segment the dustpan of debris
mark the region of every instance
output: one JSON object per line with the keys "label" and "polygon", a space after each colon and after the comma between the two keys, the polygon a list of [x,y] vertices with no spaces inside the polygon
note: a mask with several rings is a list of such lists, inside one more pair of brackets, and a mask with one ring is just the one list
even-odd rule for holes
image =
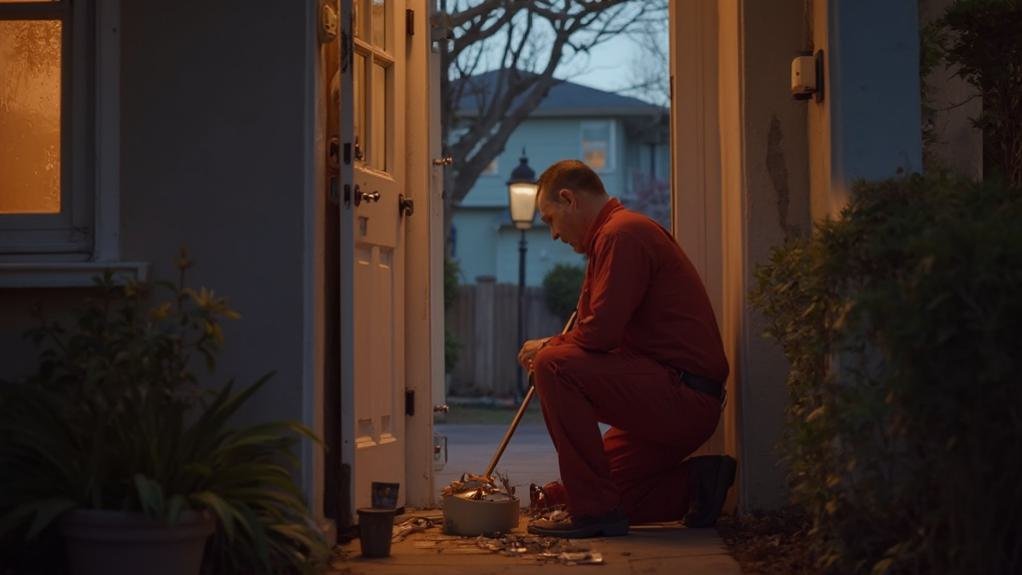
{"label": "dustpan of debris", "polygon": [[461,479],[453,482],[443,490],[444,531],[450,534],[468,536],[489,535],[508,532],[517,527],[519,522],[520,502],[515,495],[515,489],[509,485],[506,477],[495,474],[495,478],[500,481],[500,485],[491,477],[464,474]]}

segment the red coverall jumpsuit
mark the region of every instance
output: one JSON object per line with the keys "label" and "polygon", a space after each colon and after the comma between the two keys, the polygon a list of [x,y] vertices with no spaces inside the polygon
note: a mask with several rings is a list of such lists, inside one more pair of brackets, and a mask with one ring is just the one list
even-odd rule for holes
{"label": "red coverall jumpsuit", "polygon": [[[672,236],[651,219],[625,209],[613,198],[603,208],[585,240],[588,262],[578,307],[578,320],[571,332],[552,338],[534,357],[534,381],[549,432],[557,450],[561,479],[567,494],[568,510],[575,516],[600,517],[616,509],[623,510],[631,523],[680,520],[688,509],[687,465],[681,461],[706,441],[715,430],[720,414],[720,400],[687,387],[679,378],[679,371],[722,382],[727,378],[728,366],[714,314],[699,275]],[[601,439],[597,421],[612,426]]]}

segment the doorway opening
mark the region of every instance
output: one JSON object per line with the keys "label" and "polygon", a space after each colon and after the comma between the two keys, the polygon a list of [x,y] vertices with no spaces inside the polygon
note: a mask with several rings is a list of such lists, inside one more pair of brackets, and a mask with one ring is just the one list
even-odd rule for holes
{"label": "doorway opening", "polygon": [[[436,492],[464,473],[484,472],[530,383],[515,361],[522,341],[558,334],[577,302],[586,261],[569,246],[554,239],[543,221],[512,214],[513,182],[534,178],[560,159],[581,159],[598,173],[609,193],[630,209],[646,214],[668,229],[672,227],[668,2],[636,2],[567,16],[591,22],[571,35],[522,2],[512,15],[494,1],[490,14],[469,18],[466,3],[440,1],[449,40],[440,44],[442,74],[442,119],[445,155],[452,161],[444,180],[446,245],[445,278],[445,392],[448,411],[435,417],[436,432],[446,439],[448,462],[435,476]],[[506,472],[519,494],[525,494],[530,483],[542,484],[558,478],[557,459],[535,398],[497,468]],[[558,43],[570,37],[575,51],[558,51]]]}

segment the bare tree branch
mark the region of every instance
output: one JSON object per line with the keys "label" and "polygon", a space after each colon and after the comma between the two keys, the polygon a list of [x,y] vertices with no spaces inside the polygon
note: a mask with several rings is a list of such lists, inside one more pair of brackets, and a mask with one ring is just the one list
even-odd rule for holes
{"label": "bare tree branch", "polygon": [[618,35],[636,30],[651,20],[650,14],[665,3],[633,0],[461,0],[453,3],[452,12],[438,20],[451,31],[451,40],[441,45],[442,62],[447,74],[443,75],[443,121],[447,153],[456,159],[446,178],[447,207],[461,202],[484,170],[504,149],[511,134],[536,108],[559,81],[553,73],[580,55],[587,55],[596,46]]}

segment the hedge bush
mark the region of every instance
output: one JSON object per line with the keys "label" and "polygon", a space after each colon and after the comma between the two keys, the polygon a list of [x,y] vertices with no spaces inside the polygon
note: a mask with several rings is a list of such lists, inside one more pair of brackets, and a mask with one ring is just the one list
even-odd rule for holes
{"label": "hedge bush", "polygon": [[[460,266],[458,262],[449,258],[445,258],[444,267],[444,302],[445,310],[450,309],[457,299],[459,291],[459,284]],[[463,345],[455,333],[445,326],[444,352],[445,356],[445,373],[451,373],[459,361]]]}
{"label": "hedge bush", "polygon": [[759,267],[751,301],[768,317],[768,335],[779,341],[790,363],[788,423],[781,451],[789,464],[792,495],[814,521],[809,540],[822,573],[1022,573],[1022,542],[1017,524],[1022,509],[1022,390],[1022,191],[999,183],[977,184],[942,174],[860,185],[838,219],[819,224],[811,238],[795,238],[773,251],[769,264]]}
{"label": "hedge bush", "polygon": [[545,301],[549,311],[559,318],[562,322],[567,320],[576,307],[584,277],[584,269],[579,266],[567,264],[556,264],[544,277],[543,284]]}

